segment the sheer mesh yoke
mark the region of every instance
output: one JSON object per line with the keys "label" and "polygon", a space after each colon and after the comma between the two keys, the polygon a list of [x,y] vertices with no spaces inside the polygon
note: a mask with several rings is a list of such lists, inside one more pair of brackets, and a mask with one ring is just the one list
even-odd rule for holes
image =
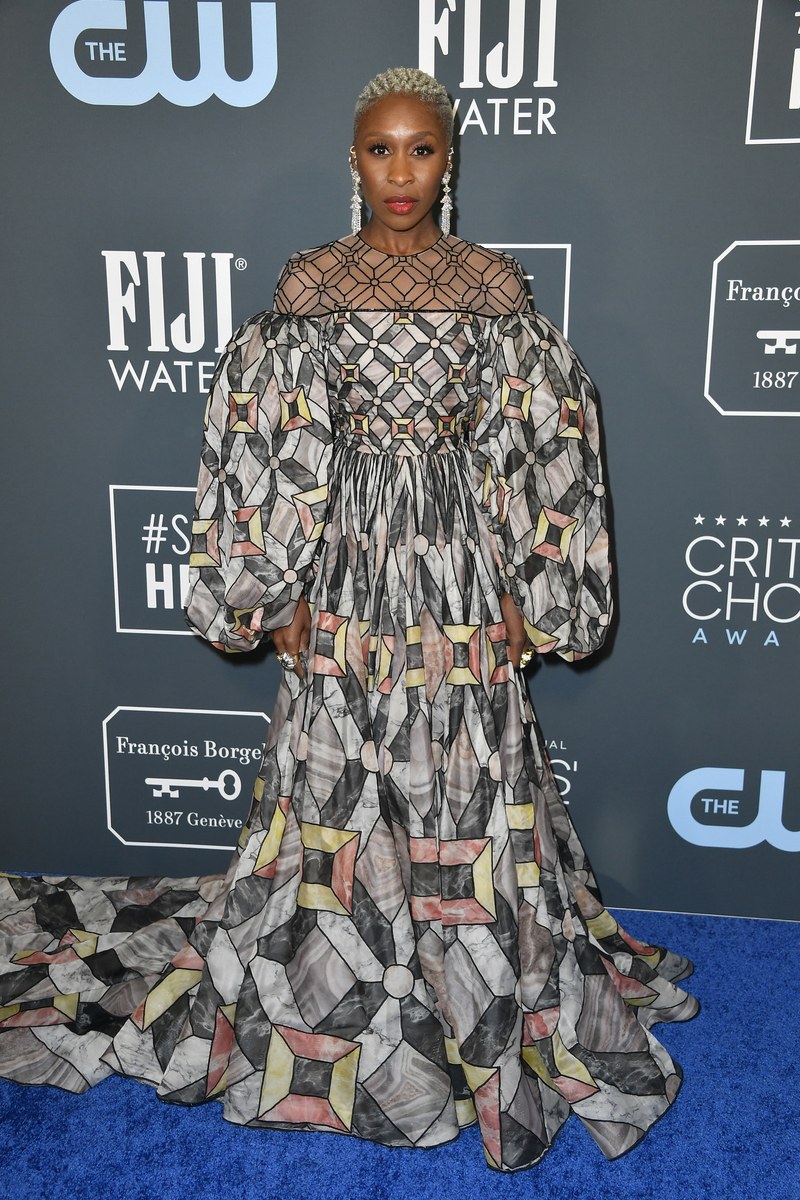
{"label": "sheer mesh yoke", "polygon": [[442,235],[429,249],[406,257],[389,255],[368,245],[360,235],[351,235],[322,246],[294,254],[282,271],[275,294],[274,310],[299,316],[320,316],[339,310],[388,310],[467,311],[479,316],[492,317],[527,310],[528,298],[519,266],[513,256],[486,248],[450,235]]}

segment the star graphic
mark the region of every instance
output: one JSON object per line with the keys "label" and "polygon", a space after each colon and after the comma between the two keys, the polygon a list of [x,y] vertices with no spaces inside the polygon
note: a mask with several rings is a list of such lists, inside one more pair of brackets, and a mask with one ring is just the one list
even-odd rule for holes
{"label": "star graphic", "polygon": [[759,520],[759,526],[765,527],[769,524],[769,520],[766,516],[762,516]]}
{"label": "star graphic", "polygon": [[742,526],[746,526],[748,519],[742,514],[737,520],[737,525]]}
{"label": "star graphic", "polygon": [[697,525],[703,525],[705,518],[702,514],[697,514],[694,518],[694,523]]}
{"label": "star graphic", "polygon": [[780,523],[782,527],[787,528],[791,523],[791,519],[785,516],[781,519]]}
{"label": "star graphic", "polygon": [[718,515],[715,519],[715,523],[721,526],[726,523],[726,519],[723,515]]}

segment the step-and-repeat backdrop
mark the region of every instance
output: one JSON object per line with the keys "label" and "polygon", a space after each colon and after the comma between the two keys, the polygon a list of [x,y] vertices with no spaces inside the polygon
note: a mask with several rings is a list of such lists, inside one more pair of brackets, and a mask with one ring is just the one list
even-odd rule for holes
{"label": "step-and-repeat backdrop", "polygon": [[0,15],[6,274],[3,290],[4,578],[2,868],[50,873],[182,875],[224,870],[247,806],[280,675],[273,653],[224,657],[188,632],[181,615],[205,391],[231,327],[271,303],[275,279],[288,254],[348,232],[351,107],[363,82],[389,65],[419,65],[445,82],[457,108],[457,233],[515,253],[528,275],[537,306],[563,326],[601,391],[617,548],[618,630],[595,664],[538,663],[528,681],[561,787],[611,905],[797,919],[800,765],[795,696],[800,630],[800,227],[797,204],[800,128],[800,16],[793,0],[417,0],[36,0],[3,0]]}

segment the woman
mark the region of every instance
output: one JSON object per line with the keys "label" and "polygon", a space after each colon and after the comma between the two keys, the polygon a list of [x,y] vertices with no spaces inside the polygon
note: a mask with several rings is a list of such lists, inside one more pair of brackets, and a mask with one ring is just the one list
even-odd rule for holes
{"label": "woman", "polygon": [[[354,184],[352,234],[291,258],[280,277],[273,307],[240,326],[217,369],[206,415],[187,612],[191,626],[223,651],[245,651],[271,635],[284,670],[248,821],[225,880],[135,881],[105,900],[117,911],[150,911],[135,932],[88,946],[74,929],[55,943],[45,930],[10,974],[14,997],[32,997],[0,1021],[3,1073],[23,1079],[46,973],[75,970],[75,1013],[89,1040],[38,1036],[37,1078],[79,1090],[66,1065],[90,1084],[111,1070],[152,1082],[163,1099],[190,1104],[220,1097],[228,1121],[255,1126],[338,1131],[396,1146],[435,1146],[478,1119],[488,1165],[505,1172],[534,1164],[573,1110],[611,1159],[630,1149],[676,1097],[682,1074],[648,1027],[694,1016],[698,1003],[675,985],[692,970],[687,960],[629,937],[603,907],[588,862],[558,793],[519,672],[533,651],[581,659],[602,644],[611,614],[610,574],[595,400],[591,382],[558,329],[530,307],[516,261],[449,234],[453,112],[443,87],[419,70],[398,68],[375,77],[358,99],[350,161]],[[56,884],[14,882],[21,912],[55,903]],[[35,961],[40,975],[29,993],[19,980]],[[73,892],[97,895],[97,881],[70,881]],[[361,186],[370,216],[360,228]],[[432,216],[442,192],[442,228]],[[188,936],[184,917],[201,918]]]}

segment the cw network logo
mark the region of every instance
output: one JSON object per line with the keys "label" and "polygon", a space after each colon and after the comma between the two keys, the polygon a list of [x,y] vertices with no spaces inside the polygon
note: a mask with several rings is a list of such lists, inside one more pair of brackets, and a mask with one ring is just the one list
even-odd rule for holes
{"label": "cw network logo", "polygon": [[[483,89],[487,85],[507,94],[455,97],[454,108],[461,133],[476,128],[483,136],[510,133],[514,135],[557,134],[552,119],[557,108],[551,96],[508,94],[518,88],[553,89],[558,86],[555,76],[555,53],[557,0],[508,0],[508,5],[482,4],[480,0],[419,0],[419,67],[432,75],[442,74],[436,57],[455,60],[461,50],[461,81],[453,87],[466,92]],[[530,84],[523,79],[535,65],[535,76]],[[534,54],[531,45],[530,30],[537,29]]]}
{"label": "cw network logo", "polygon": [[[230,106],[242,108],[257,105],[271,92],[277,77],[277,38],[275,2],[250,0],[252,59],[252,71],[246,79],[233,79],[227,72],[222,3],[218,0],[195,0],[199,68],[194,78],[184,79],[176,75],[173,64],[170,0],[143,0],[143,30],[130,30],[126,0],[74,0],[56,18],[50,35],[50,55],[53,69],[62,86],[80,102],[96,105],[141,106],[159,94],[170,103],[184,107],[198,106],[214,95]],[[189,6],[184,5],[171,15],[184,19]],[[138,73],[131,74],[131,67],[143,63]]]}
{"label": "cw network logo", "polygon": [[673,828],[683,840],[697,846],[736,849],[750,848],[765,842],[778,849],[789,852],[800,852],[800,831],[790,830],[784,825],[783,814],[786,772],[781,771],[761,770],[757,807],[754,817],[746,824],[731,823],[730,818],[740,818],[745,786],[744,770],[715,767],[704,767],[690,771],[679,779],[671,790],[667,805],[668,818]]}

